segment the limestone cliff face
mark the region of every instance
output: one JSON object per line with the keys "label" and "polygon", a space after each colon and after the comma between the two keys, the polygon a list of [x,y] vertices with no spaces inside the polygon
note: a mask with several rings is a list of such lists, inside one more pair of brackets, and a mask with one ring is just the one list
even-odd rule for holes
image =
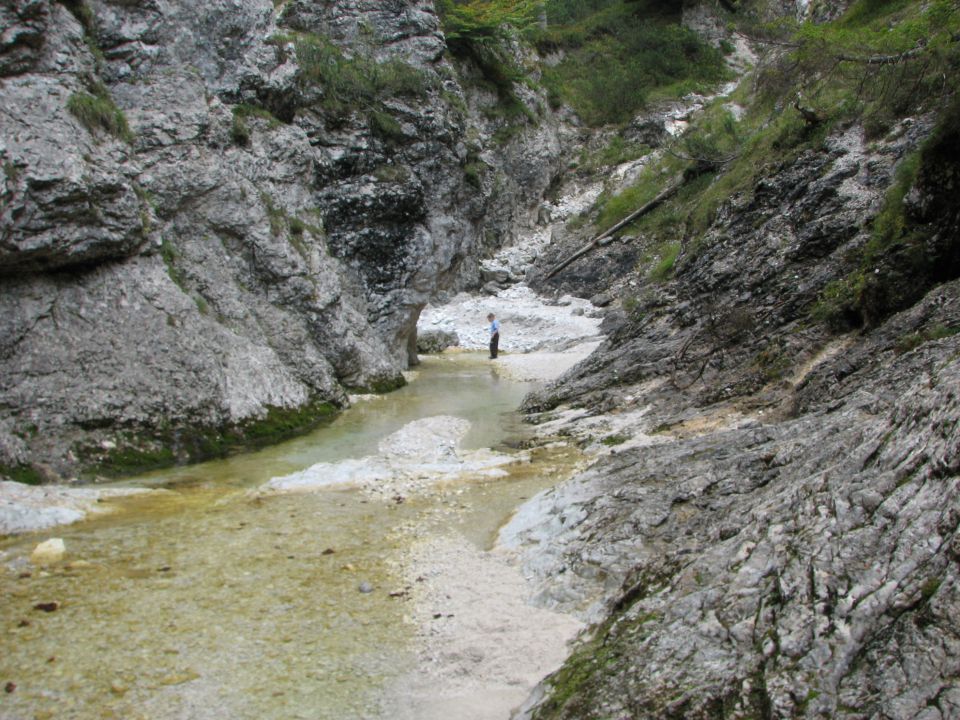
{"label": "limestone cliff face", "polygon": [[[323,403],[343,405],[346,387],[387,388],[401,381],[419,310],[436,291],[469,277],[483,219],[490,213],[512,227],[550,180],[558,145],[541,142],[533,186],[498,183],[504,163],[525,155],[525,135],[551,134],[549,126],[524,131],[471,176],[463,168],[497,129],[487,121],[473,127],[484,98],[466,95],[449,63],[433,4],[422,0],[271,3],[266,0],[215,3],[16,0],[0,9],[5,30],[0,48],[0,160],[4,168],[0,254],[0,464],[10,467],[40,460],[65,473],[103,459],[103,449],[185,458],[198,449],[175,439],[187,428],[240,431],[274,411],[294,412]],[[366,83],[357,99],[350,82]]]}
{"label": "limestone cliff face", "polygon": [[[956,190],[958,124],[948,110],[934,125],[929,117],[910,118],[869,144],[856,123],[836,128],[820,147],[769,167],[748,189],[724,199],[703,236],[683,247],[673,277],[661,282],[632,271],[616,273],[641,239],[613,243],[553,278],[540,277],[543,286],[637,298],[609,325],[613,333],[595,354],[525,403],[536,419],[592,443],[604,423],[617,428],[616,449],[572,481],[538,497],[505,534],[525,558],[527,574],[541,578],[541,601],[584,611],[598,624],[523,717],[540,718],[957,718],[960,714],[957,546],[960,528],[958,407],[960,299],[957,213],[947,198]],[[903,201],[903,222],[924,252],[900,242],[879,253],[865,269],[860,258],[904,162],[919,153],[921,165]],[[868,303],[856,329],[832,333],[810,312],[833,282],[851,272],[861,272]],[[576,245],[542,259],[546,268]]]}

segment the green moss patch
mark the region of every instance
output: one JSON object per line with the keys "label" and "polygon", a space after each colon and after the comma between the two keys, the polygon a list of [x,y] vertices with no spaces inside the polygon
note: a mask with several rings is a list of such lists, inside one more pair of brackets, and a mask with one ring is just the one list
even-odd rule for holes
{"label": "green moss patch", "polygon": [[385,394],[401,388],[407,384],[403,375],[398,373],[397,375],[385,376],[380,376],[372,380],[368,385],[359,387],[351,388],[353,390],[362,393],[366,393]]}
{"label": "green moss patch", "polygon": [[250,120],[256,118],[265,121],[267,128],[272,129],[277,127],[282,123],[270,111],[263,108],[247,104],[239,104],[232,108],[233,119],[231,129],[231,138],[237,145],[245,147],[249,145],[251,137]]}
{"label": "green moss patch", "polygon": [[39,472],[29,465],[25,464],[19,464],[17,465],[0,465],[0,476],[8,478],[16,482],[31,485],[40,485],[44,481]]}
{"label": "green moss patch", "polygon": [[128,476],[175,465],[192,463],[271,445],[310,431],[331,420],[339,410],[327,401],[316,400],[296,408],[270,407],[263,418],[252,418],[236,424],[227,424],[219,427],[193,426],[166,427],[152,431],[131,431],[120,434],[116,439],[116,447],[104,449],[100,444],[80,444],[74,448],[82,466],[81,476],[85,478]]}

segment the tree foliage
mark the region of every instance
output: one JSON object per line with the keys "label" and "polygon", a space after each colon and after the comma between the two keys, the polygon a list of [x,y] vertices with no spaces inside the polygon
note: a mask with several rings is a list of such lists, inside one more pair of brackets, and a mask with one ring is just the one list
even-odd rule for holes
{"label": "tree foliage", "polygon": [[843,116],[863,119],[869,135],[880,135],[898,118],[917,111],[934,102],[947,102],[960,88],[960,41],[960,11],[953,0],[936,0],[922,4],[898,0],[858,0],[841,20],[827,24],[803,23],[792,27],[781,26],[773,30],[777,42],[791,48],[763,71],[759,85],[770,99],[781,99],[787,91],[801,91],[805,102],[825,118]]}
{"label": "tree foliage", "polygon": [[[594,12],[586,12],[583,5],[562,0],[553,0],[546,5],[551,24],[546,30],[539,29],[531,34],[542,52],[563,51],[563,61],[544,70],[544,82],[549,89],[552,105],[568,102],[587,124],[596,125],[626,122],[653,97],[662,95],[673,96],[704,88],[722,79],[725,72],[722,54],[679,23],[679,7],[676,3],[659,0],[613,1],[595,0],[583,4],[599,8]],[[570,18],[568,23],[555,23],[553,19]]]}

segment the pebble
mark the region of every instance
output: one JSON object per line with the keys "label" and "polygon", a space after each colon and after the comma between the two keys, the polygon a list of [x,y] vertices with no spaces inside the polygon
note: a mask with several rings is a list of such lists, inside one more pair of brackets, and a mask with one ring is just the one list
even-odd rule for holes
{"label": "pebble", "polygon": [[119,680],[113,680],[110,685],[110,689],[113,694],[120,696],[126,694],[129,688],[126,684]]}
{"label": "pebble", "polygon": [[57,562],[62,559],[66,551],[65,544],[61,538],[51,538],[37,545],[31,554],[31,561],[37,565],[48,564]]}
{"label": "pebble", "polygon": [[373,592],[374,588],[370,583],[364,581],[359,584],[358,589],[359,593],[368,594]]}

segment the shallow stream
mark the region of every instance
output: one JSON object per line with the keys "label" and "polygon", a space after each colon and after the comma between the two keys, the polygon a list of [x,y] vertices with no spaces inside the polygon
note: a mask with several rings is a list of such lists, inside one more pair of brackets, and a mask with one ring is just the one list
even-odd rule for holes
{"label": "shallow stream", "polygon": [[[412,664],[414,631],[401,571],[406,547],[415,539],[456,527],[478,546],[489,546],[498,528],[521,501],[569,473],[577,458],[569,448],[534,452],[530,462],[509,466],[507,476],[468,483],[448,482],[427,493],[389,503],[351,488],[331,488],[311,493],[257,497],[249,492],[272,478],[318,463],[373,454],[379,441],[412,420],[435,415],[463,416],[474,424],[464,444],[470,448],[499,447],[523,433],[513,410],[531,386],[506,379],[476,353],[427,360],[411,384],[392,394],[360,402],[325,427],[282,445],[222,460],[148,475],[125,483],[158,488],[162,491],[114,501],[116,513],[51,531],[0,540],[0,686],[0,719],[40,718],[309,718],[314,720],[388,717],[378,704],[378,692]],[[35,544],[55,535],[64,539],[68,551],[62,561],[45,567],[34,566],[28,558]],[[54,602],[53,612],[37,608]]]}

